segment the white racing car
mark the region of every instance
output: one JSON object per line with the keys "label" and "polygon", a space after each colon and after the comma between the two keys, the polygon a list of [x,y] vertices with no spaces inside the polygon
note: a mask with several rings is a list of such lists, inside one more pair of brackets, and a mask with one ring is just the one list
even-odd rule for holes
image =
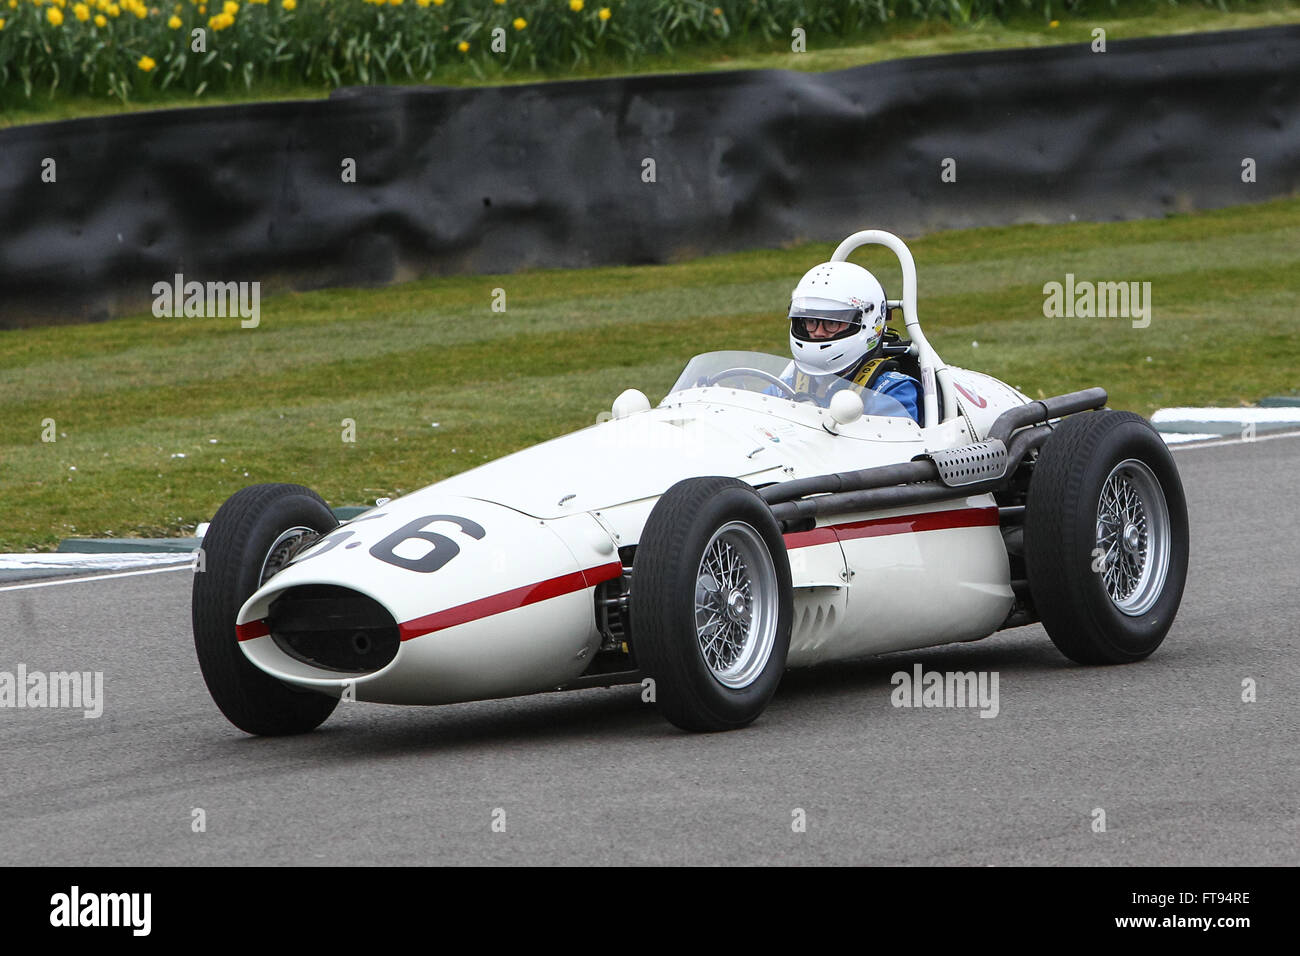
{"label": "white racing car", "polygon": [[899,238],[873,229],[847,238],[832,257],[841,262],[863,243],[879,243],[896,252],[904,275],[901,308],[909,335],[888,348],[921,385],[920,424],[883,394],[842,390],[823,408],[782,381],[789,360],[748,351],[696,355],[657,408],[635,389],[618,396],[609,420],[497,460],[378,506],[341,525],[321,498],[302,485],[266,484],[244,488],[220,507],[203,542],[203,563],[192,588],[194,636],[202,672],[217,706],[239,729],[269,735],[305,732],[324,722],[340,700],[435,704],[639,682],[667,720],[688,730],[741,728],[762,713],[788,667],[983,638],[997,631],[1041,620],[1054,644],[1073,661],[1092,665],[1138,661],[1162,643],[1179,605],[1189,558],[1185,498],[1172,455],[1139,415],[1108,410],[1100,387],[1037,401],[984,374],[944,365],[926,339],[916,316],[916,272],[911,254]]}

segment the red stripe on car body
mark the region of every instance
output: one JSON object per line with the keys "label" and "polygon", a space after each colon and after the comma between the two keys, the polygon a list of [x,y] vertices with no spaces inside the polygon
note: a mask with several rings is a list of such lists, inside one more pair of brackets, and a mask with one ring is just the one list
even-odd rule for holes
{"label": "red stripe on car body", "polygon": [[622,574],[621,562],[611,563],[567,574],[493,595],[417,618],[399,625],[400,637],[403,641],[588,588]]}
{"label": "red stripe on car body", "polygon": [[897,516],[827,526],[785,535],[787,548],[792,549],[830,543],[841,540],[970,527],[998,526],[998,508],[990,507],[958,509]]}
{"label": "red stripe on car body", "polygon": [[785,534],[784,538],[787,550],[832,543],[838,540],[832,526],[825,526],[807,531]]}
{"label": "red stripe on car body", "polygon": [[[399,625],[400,639],[403,641],[591,587],[622,575],[622,562],[610,562],[603,565],[562,575],[483,598],[417,618]],[[867,520],[823,527],[784,535],[787,548],[792,549],[830,543],[840,540],[949,529],[998,525],[998,509],[993,507],[939,511]],[[270,634],[264,619],[236,625],[237,638],[241,642]]]}

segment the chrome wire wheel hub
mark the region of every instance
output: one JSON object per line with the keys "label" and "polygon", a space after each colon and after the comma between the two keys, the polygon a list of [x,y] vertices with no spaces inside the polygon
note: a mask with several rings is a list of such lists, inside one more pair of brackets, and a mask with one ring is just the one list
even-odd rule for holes
{"label": "chrome wire wheel hub", "polygon": [[1171,542],[1171,524],[1164,494],[1157,478],[1147,465],[1137,459],[1128,459],[1116,465],[1104,481],[1098,501],[1095,554],[1100,553],[1100,572],[1107,595],[1119,611],[1130,616],[1139,616],[1150,610],[1160,596],[1169,570]]}
{"label": "chrome wire wheel hub", "polygon": [[269,549],[259,576],[259,587],[281,570],[300,553],[319,539],[321,535],[313,529],[301,526],[296,526],[281,533]]}
{"label": "chrome wire wheel hub", "polygon": [[771,556],[761,536],[748,524],[734,520],[718,529],[705,547],[697,575],[695,599],[695,616],[697,640],[704,661],[714,678],[726,687],[741,689],[752,683],[765,669],[775,644],[778,611],[776,576]]}

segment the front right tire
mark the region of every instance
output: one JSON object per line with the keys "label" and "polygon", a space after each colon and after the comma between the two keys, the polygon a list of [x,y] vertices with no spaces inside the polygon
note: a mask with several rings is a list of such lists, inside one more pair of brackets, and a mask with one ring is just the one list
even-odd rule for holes
{"label": "front right tire", "polygon": [[231,723],[248,734],[274,736],[304,733],[317,727],[334,711],[338,698],[286,685],[255,667],[243,653],[236,636],[235,619],[244,602],[297,551],[336,528],[339,522],[321,497],[305,486],[289,484],[261,484],[244,488],[229,498],[216,513],[202,542],[203,562],[195,574],[192,596],[192,622],[196,650],[203,678],[216,705]]}

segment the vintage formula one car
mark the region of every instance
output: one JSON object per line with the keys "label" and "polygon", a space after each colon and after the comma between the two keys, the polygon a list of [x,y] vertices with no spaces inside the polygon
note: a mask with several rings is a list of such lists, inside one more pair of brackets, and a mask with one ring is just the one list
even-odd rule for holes
{"label": "vintage formula one car", "polygon": [[789,360],[748,351],[696,355],[657,408],[635,389],[619,395],[606,421],[497,460],[378,506],[340,525],[321,497],[301,485],[265,484],[242,489],[220,507],[203,542],[203,570],[193,578],[193,628],[202,674],[219,709],[244,732],[269,735],[307,732],[326,719],[341,699],[408,704],[439,704],[639,681],[668,721],[692,731],[741,728],[762,713],[788,667],[983,638],[999,630],[1040,621],[1063,654],[1085,664],[1127,663],[1148,657],[1164,639],[1180,604],[1188,561],[1188,524],[1181,480],[1164,442],[1140,415],[1104,409],[1107,394],[1098,387],[1037,401],[982,373],[943,365],[916,318],[916,266],[902,240],[871,229],[846,238],[832,258],[843,261],[863,243],[880,243],[896,253],[904,274],[901,307],[908,334],[889,347],[921,384],[920,424],[884,395],[840,391],[825,408],[800,398],[781,378]]}

